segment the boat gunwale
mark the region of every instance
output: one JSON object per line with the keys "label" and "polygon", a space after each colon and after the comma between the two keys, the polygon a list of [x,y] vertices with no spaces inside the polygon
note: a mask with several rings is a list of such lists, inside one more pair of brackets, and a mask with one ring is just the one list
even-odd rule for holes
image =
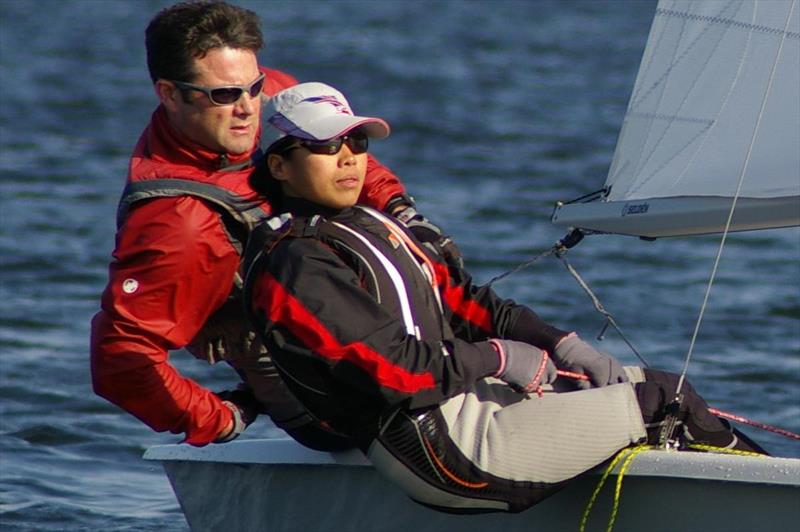
{"label": "boat gunwale", "polygon": [[[714,453],[661,450],[652,449],[637,454],[625,472],[625,476],[640,477],[664,477],[731,482],[744,482],[760,484],[776,484],[800,487],[800,459],[758,456],[748,456]],[[251,439],[200,448],[176,444],[153,446],[145,452],[143,458],[150,461],[171,462],[193,462],[248,465],[310,467],[371,467],[369,461],[357,450],[331,453],[315,451],[305,448],[288,438],[275,439]],[[586,473],[598,476],[604,473],[607,465],[603,464]],[[622,465],[618,464],[610,474],[617,475]]]}

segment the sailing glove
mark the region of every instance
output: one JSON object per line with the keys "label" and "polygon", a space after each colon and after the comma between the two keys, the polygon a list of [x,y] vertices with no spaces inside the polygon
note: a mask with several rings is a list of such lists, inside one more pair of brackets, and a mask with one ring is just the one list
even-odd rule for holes
{"label": "sailing glove", "polygon": [[443,234],[440,228],[418,213],[412,200],[409,196],[403,195],[390,202],[387,207],[397,219],[404,223],[418,240],[427,248],[443,258],[450,267],[464,268],[463,257],[458,247],[450,237]]}
{"label": "sailing glove", "polygon": [[553,356],[555,363],[558,368],[584,374],[589,377],[589,381],[580,380],[576,383],[579,388],[586,389],[592,387],[600,387],[629,381],[621,364],[614,358],[597,350],[593,347],[579,338],[575,332],[565,337],[557,344]]}
{"label": "sailing glove", "polygon": [[549,384],[555,381],[558,375],[556,367],[549,358],[547,352],[527,343],[509,340],[492,339],[488,341],[499,355],[500,365],[494,376],[509,384],[515,389],[522,392],[531,392],[538,389],[543,384]]}
{"label": "sailing glove", "polygon": [[240,385],[240,387],[234,390],[217,392],[216,395],[222,400],[223,404],[231,410],[233,415],[233,426],[230,432],[216,439],[214,443],[225,443],[235,439],[256,419],[261,407],[251,390],[244,385]]}

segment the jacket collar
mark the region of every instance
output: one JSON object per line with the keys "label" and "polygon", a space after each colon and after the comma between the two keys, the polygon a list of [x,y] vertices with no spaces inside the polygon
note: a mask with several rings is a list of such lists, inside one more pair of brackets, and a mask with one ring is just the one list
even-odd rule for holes
{"label": "jacket collar", "polygon": [[243,169],[253,165],[261,156],[257,137],[252,149],[248,152],[235,155],[211,151],[186,137],[169,122],[165,108],[160,105],[153,114],[151,122],[143,136],[145,156],[151,159],[155,162],[194,167],[205,172],[234,171]]}
{"label": "jacket collar", "polygon": [[349,207],[344,209],[335,209],[318,204],[305,199],[283,195],[282,194],[281,205],[283,211],[291,213],[296,216],[309,217],[316,215],[320,215],[328,219],[347,219],[354,213],[354,209]]}

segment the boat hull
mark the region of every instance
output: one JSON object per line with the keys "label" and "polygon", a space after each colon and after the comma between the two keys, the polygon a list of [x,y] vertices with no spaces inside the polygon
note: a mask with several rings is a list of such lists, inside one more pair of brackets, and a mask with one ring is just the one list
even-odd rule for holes
{"label": "boat hull", "polygon": [[[576,530],[602,471],[591,472],[533,508],[517,514],[500,513],[461,515],[442,513],[418,504],[380,476],[359,453],[320,453],[308,450],[289,440],[252,440],[199,449],[182,446],[162,446],[149,449],[144,458],[161,461],[192,530],[327,531],[485,531]],[[711,531],[761,530],[769,523],[770,530],[790,530],[800,519],[800,460],[652,451],[638,454],[625,474],[614,531],[700,530]],[[615,476],[613,472],[590,514],[587,530],[605,530],[612,511]]]}

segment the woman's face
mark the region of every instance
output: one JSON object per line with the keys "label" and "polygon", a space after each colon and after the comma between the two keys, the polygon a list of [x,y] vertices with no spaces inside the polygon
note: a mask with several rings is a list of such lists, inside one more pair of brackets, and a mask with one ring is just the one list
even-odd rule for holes
{"label": "woman's face", "polygon": [[305,199],[329,208],[340,209],[352,206],[357,202],[363,186],[366,173],[367,153],[353,154],[347,143],[343,143],[339,152],[333,155],[313,153],[301,146],[294,149],[282,156],[273,154],[269,155],[268,163],[273,177],[282,183],[284,194]]}

